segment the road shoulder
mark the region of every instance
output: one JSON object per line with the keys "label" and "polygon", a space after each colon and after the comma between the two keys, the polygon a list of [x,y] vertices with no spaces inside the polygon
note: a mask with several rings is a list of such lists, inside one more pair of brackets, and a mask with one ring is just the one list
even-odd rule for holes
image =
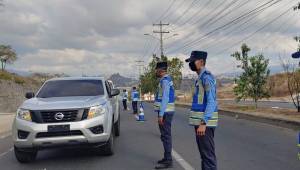
{"label": "road shoulder", "polygon": [[[244,119],[265,123],[282,127],[291,129],[298,130],[300,129],[300,121],[288,116],[269,113],[251,112],[231,110],[232,109],[222,108],[222,106],[219,110],[223,115],[228,116],[234,117],[237,119]],[[190,108],[191,106],[190,104],[182,103],[176,103],[176,106],[187,108]]]}
{"label": "road shoulder", "polygon": [[10,134],[13,121],[13,120],[15,116],[13,113],[0,113],[0,137],[2,137]]}

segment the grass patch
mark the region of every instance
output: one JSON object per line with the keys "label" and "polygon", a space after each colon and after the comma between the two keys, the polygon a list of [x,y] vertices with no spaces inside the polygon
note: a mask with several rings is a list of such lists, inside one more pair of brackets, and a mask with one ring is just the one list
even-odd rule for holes
{"label": "grass patch", "polygon": [[26,81],[22,78],[17,76],[14,78],[14,82],[18,84],[23,85],[25,82]]}
{"label": "grass patch", "polygon": [[11,74],[5,71],[0,71],[0,79],[5,80],[13,80],[13,77],[15,77]]}

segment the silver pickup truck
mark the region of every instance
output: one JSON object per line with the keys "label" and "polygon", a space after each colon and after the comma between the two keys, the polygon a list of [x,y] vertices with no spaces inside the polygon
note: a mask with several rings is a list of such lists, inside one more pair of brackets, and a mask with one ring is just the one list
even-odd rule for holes
{"label": "silver pickup truck", "polygon": [[116,96],[121,92],[117,89],[114,89],[112,83],[103,78],[87,77],[82,77],[78,78],[57,78],[46,81],[36,95],[33,93],[26,93],[27,100],[20,106],[13,124],[13,139],[15,156],[19,162],[24,163],[35,160],[38,150],[48,148],[83,146],[94,147],[96,152],[100,154],[111,155],[114,153],[114,137],[120,135],[120,111],[118,101]]}

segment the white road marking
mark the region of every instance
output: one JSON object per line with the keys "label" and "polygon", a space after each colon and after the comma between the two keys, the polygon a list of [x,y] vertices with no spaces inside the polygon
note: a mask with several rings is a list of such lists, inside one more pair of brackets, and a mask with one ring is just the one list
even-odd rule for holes
{"label": "white road marking", "polygon": [[13,151],[14,148],[13,147],[11,148],[7,151],[0,154],[0,158],[4,157],[6,155],[10,152]]}
{"label": "white road marking", "polygon": [[194,168],[185,160],[184,160],[182,156],[173,149],[172,150],[172,155],[174,158],[182,167],[183,168],[186,170],[195,170],[195,168]]}

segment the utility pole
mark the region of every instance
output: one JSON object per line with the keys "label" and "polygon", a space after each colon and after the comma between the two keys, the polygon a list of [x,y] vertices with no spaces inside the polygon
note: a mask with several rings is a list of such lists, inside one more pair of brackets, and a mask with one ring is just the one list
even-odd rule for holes
{"label": "utility pole", "polygon": [[168,23],[162,23],[161,20],[159,24],[153,24],[153,26],[159,26],[160,28],[160,30],[159,31],[155,31],[154,29],[153,33],[159,33],[160,35],[160,45],[161,55],[161,59],[164,55],[164,51],[163,53],[164,50],[163,45],[163,34],[167,34],[171,32],[167,31],[165,31],[163,30],[163,26],[167,26],[170,24]]}
{"label": "utility pole", "polygon": [[138,78],[139,76],[138,80],[139,78],[139,88],[140,100],[142,95],[141,86],[141,78],[140,80],[141,73],[143,69],[144,65],[144,61],[140,60],[136,60],[138,61],[134,61],[136,62],[136,66],[138,67],[139,73]]}

